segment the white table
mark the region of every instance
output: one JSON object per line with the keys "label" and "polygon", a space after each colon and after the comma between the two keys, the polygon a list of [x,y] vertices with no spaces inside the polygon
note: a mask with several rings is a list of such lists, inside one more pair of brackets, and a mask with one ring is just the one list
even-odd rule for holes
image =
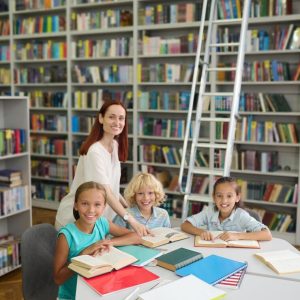
{"label": "white table", "polygon": [[[226,289],[227,295],[225,299],[231,300],[242,300],[265,299],[280,300],[284,297],[287,299],[295,299],[299,297],[300,293],[300,272],[292,274],[279,275],[273,271],[254,256],[254,253],[260,252],[280,250],[288,249],[292,251],[299,252],[298,250],[286,241],[278,238],[273,238],[272,241],[260,242],[261,249],[222,248],[216,248],[194,247],[194,236],[187,239],[159,247],[160,248],[169,251],[182,247],[188,248],[203,253],[204,257],[214,254],[241,261],[248,261],[247,271],[243,279],[240,289],[235,290],[231,289]],[[88,287],[79,276],[77,286],[76,300],[86,299],[91,300],[119,300],[124,299],[135,289],[133,288],[118,294],[113,294],[109,296],[103,297],[98,294]],[[167,270],[163,268],[154,266],[146,268],[160,276],[162,280],[175,280],[179,278],[174,272]],[[136,296],[129,299],[132,300],[136,299]]]}

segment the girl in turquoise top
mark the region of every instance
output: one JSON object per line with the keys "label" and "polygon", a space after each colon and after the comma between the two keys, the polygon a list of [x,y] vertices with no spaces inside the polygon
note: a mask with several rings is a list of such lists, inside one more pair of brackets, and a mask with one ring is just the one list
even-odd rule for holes
{"label": "girl in turquoise top", "polygon": [[[105,208],[106,202],[105,198],[106,196],[104,187],[98,183],[92,182],[85,182],[79,186],[76,192],[73,212],[76,222],[68,224],[59,230],[57,241],[54,263],[54,279],[56,284],[60,285],[58,299],[75,299],[76,292],[77,276],[73,271],[68,268],[71,258],[80,255],[96,255],[104,251],[108,251],[111,246],[127,245],[132,244],[138,244],[141,242],[140,238],[137,234],[115,224],[101,216]],[[109,233],[115,237],[109,240],[105,238]]]}

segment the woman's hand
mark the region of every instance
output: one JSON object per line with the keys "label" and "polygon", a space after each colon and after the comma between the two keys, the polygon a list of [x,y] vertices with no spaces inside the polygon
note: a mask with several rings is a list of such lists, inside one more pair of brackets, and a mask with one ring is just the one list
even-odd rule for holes
{"label": "woman's hand", "polygon": [[128,221],[131,226],[134,230],[139,236],[145,236],[149,234],[152,234],[150,230],[145,226],[136,221],[136,219],[134,219],[131,215]]}
{"label": "woman's hand", "polygon": [[110,248],[111,248],[112,244],[111,240],[102,240],[95,243],[84,249],[81,253],[81,255],[90,255],[95,256],[99,254],[101,255],[101,254],[105,252],[109,252]]}

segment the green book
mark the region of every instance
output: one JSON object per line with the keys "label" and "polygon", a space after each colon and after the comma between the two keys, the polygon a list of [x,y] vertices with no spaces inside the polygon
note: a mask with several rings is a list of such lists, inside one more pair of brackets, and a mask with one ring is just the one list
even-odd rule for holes
{"label": "green book", "polygon": [[157,258],[157,265],[172,271],[175,271],[180,268],[190,264],[194,262],[203,258],[202,254],[198,252],[184,248],[179,248],[175,250],[168,253],[164,254]]}
{"label": "green book", "polygon": [[162,252],[156,249],[153,249],[142,246],[136,245],[128,245],[126,246],[122,246],[116,247],[120,250],[124,252],[133,256],[138,259],[135,263],[132,264],[135,266],[144,266],[162,254]]}

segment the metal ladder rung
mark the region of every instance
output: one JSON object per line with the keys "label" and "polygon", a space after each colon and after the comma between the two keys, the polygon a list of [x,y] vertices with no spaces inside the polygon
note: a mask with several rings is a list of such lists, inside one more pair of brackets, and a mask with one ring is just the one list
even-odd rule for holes
{"label": "metal ladder rung", "polygon": [[202,94],[205,96],[234,96],[234,93],[232,92],[206,92]]}
{"label": "metal ladder rung", "polygon": [[223,176],[223,171],[222,169],[216,170],[218,169],[210,170],[211,169],[200,167],[202,168],[194,168],[192,171],[193,174],[206,175],[210,175]]}
{"label": "metal ladder rung", "polygon": [[203,202],[211,202],[211,197],[208,195],[191,194],[190,194],[186,199],[187,199],[187,201]]}
{"label": "metal ladder rung", "polygon": [[235,71],[236,69],[236,67],[217,67],[213,68],[207,68],[207,71]]}
{"label": "metal ladder rung", "polygon": [[203,148],[208,148],[221,149],[225,149],[227,148],[227,144],[219,144],[203,143],[198,143],[197,142],[196,147]]}
{"label": "metal ladder rung", "polygon": [[215,118],[209,117],[201,117],[201,120],[198,120],[202,122],[202,121],[211,122],[230,122],[230,118],[214,117]]}
{"label": "metal ladder rung", "polygon": [[210,47],[220,47],[235,46],[239,46],[239,43],[237,42],[232,42],[230,43],[218,43],[210,44]]}
{"label": "metal ladder rung", "polygon": [[231,24],[233,25],[238,24],[242,22],[242,18],[238,18],[234,19],[224,19],[212,20],[212,23],[216,24],[227,25],[231,25]]}

